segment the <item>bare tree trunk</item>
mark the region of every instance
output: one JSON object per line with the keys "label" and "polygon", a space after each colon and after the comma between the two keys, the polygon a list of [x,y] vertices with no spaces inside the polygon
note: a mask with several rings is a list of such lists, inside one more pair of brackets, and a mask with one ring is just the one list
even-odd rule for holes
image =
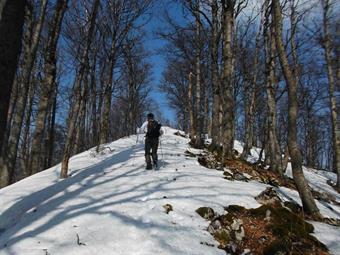
{"label": "bare tree trunk", "polygon": [[22,75],[18,79],[19,87],[18,101],[17,101],[15,110],[13,114],[13,121],[8,141],[5,146],[0,161],[3,160],[3,162],[0,166],[0,171],[7,171],[10,176],[10,183],[14,182],[13,177],[16,161],[19,142],[28,96],[31,75],[35,60],[40,37],[41,32],[44,21],[45,13],[47,4],[47,0],[43,0],[41,4],[40,15],[38,20],[33,30],[32,11],[33,6],[27,6],[26,11],[27,29],[24,38],[24,55],[22,67]]}
{"label": "bare tree trunk", "polygon": [[112,41],[110,57],[109,63],[108,74],[107,80],[104,93],[104,98],[103,107],[102,120],[100,138],[100,144],[106,143],[109,142],[110,120],[111,104],[113,88],[113,72],[116,60],[116,47],[115,36],[113,36],[113,41]]}
{"label": "bare tree trunk", "polygon": [[[4,136],[7,123],[8,110],[9,106],[13,83],[15,78],[15,74],[21,49],[21,43],[24,20],[24,15],[26,0],[1,0],[0,7],[0,78],[0,86],[1,90],[0,97],[0,152],[2,149]],[[4,172],[0,172],[0,187],[6,186],[8,183],[9,173]]]}
{"label": "bare tree trunk", "polygon": [[268,13],[266,17],[266,24],[264,32],[265,44],[266,73],[266,90],[267,96],[268,118],[268,144],[269,152],[265,152],[270,154],[270,168],[281,175],[283,174],[282,163],[282,154],[279,143],[277,138],[276,129],[276,90],[275,67],[275,42],[273,26],[272,27],[270,23],[269,10],[269,0],[265,0],[265,12]]}
{"label": "bare tree trunk", "polygon": [[212,90],[213,95],[212,106],[212,117],[211,126],[212,148],[213,150],[220,146],[220,123],[219,119],[220,109],[220,86],[218,74],[219,74],[218,67],[218,47],[219,43],[218,32],[218,5],[217,0],[213,0],[211,4],[212,12],[212,25],[211,30],[212,28],[211,37],[211,68]]}
{"label": "bare tree trunk", "polygon": [[[75,150],[74,148],[75,153],[79,153],[85,150],[86,146],[85,130],[86,126],[86,109],[88,94],[88,77],[85,75],[82,88],[80,89],[82,90],[81,95],[82,95],[81,100],[79,112],[79,118],[76,132],[75,145]],[[87,72],[88,70],[84,71]]]}
{"label": "bare tree trunk", "polygon": [[189,105],[189,109],[190,127],[190,138],[193,139],[195,138],[196,134],[196,128],[195,113],[193,101],[193,80],[192,82],[193,75],[191,71],[189,74],[188,80],[189,79],[188,97]]}
{"label": "bare tree trunk", "polygon": [[30,87],[28,92],[28,96],[27,105],[24,118],[24,128],[22,134],[23,144],[22,142],[21,149],[20,148],[21,152],[23,158],[24,164],[22,164],[23,173],[22,174],[22,178],[29,176],[29,151],[30,143],[29,139],[30,129],[31,118],[33,109],[33,103],[35,92],[37,87],[37,83],[38,82],[34,81],[30,84]]}
{"label": "bare tree trunk", "polygon": [[83,102],[85,95],[85,89],[82,89],[82,83],[84,79],[85,73],[88,68],[88,57],[93,37],[94,30],[95,26],[95,22],[98,10],[99,4],[99,0],[96,0],[93,4],[88,33],[87,34],[86,43],[81,56],[79,72],[76,81],[75,86],[75,90],[74,102],[70,110],[71,111],[69,115],[70,117],[69,121],[68,130],[62,161],[60,178],[68,178],[68,166],[71,155],[73,148],[74,139],[76,129],[79,124],[78,115]]}
{"label": "bare tree trunk", "polygon": [[222,0],[223,18],[223,43],[222,56],[223,60],[222,83],[223,91],[221,99],[222,99],[222,108],[223,112],[222,119],[222,127],[223,153],[223,157],[229,159],[233,159],[234,132],[234,104],[235,106],[234,97],[233,68],[233,56],[232,43],[234,24],[234,1],[228,1]]}
{"label": "bare tree trunk", "polygon": [[61,28],[62,22],[67,5],[68,0],[58,0],[56,4],[55,14],[54,15],[49,33],[48,40],[46,48],[44,66],[44,74],[45,76],[41,88],[41,93],[39,102],[38,111],[36,122],[36,128],[34,134],[32,143],[31,156],[29,167],[30,174],[34,174],[41,171],[42,163],[42,146],[45,132],[46,120],[48,114],[50,110],[49,106],[53,106],[54,98],[51,96],[56,94],[54,92],[56,89],[56,78],[57,46]]}
{"label": "bare tree trunk", "polygon": [[202,137],[203,121],[203,112],[202,105],[203,101],[202,99],[202,95],[201,72],[201,53],[202,55],[201,32],[200,15],[199,11],[200,7],[199,0],[196,0],[196,8],[195,12],[196,20],[196,35],[195,33],[196,39],[196,64],[195,68],[196,74],[196,85],[195,89],[196,97],[195,103],[196,113],[196,121],[197,119],[196,126],[196,134],[195,147],[198,148],[202,148],[204,144],[203,143]]}
{"label": "bare tree trunk", "polygon": [[49,136],[47,147],[48,152],[47,157],[46,164],[45,168],[48,168],[52,166],[53,161],[54,143],[55,127],[55,123],[57,104],[57,98],[55,97],[52,108],[51,115],[50,126],[49,133],[48,137]]}
{"label": "bare tree trunk", "polygon": [[282,21],[281,8],[279,0],[272,0],[272,7],[273,23],[275,31],[275,39],[282,70],[288,87],[289,108],[288,123],[288,145],[291,158],[293,177],[295,182],[305,211],[312,216],[316,218],[321,218],[320,214],[313,197],[309,186],[304,176],[302,168],[302,158],[297,139],[297,113],[298,109],[297,100],[297,82],[290,67],[282,39]]}
{"label": "bare tree trunk", "polygon": [[127,119],[127,128],[126,130],[128,135],[134,134],[136,129],[136,110],[137,110],[135,106],[137,102],[136,101],[137,97],[136,84],[137,86],[135,79],[134,66],[131,51],[131,46],[127,45],[124,50],[125,60],[127,64],[128,72],[128,96],[127,100],[128,106],[128,114],[125,116],[129,119]]}
{"label": "bare tree trunk", "polygon": [[96,93],[97,95],[96,79],[95,74],[96,76],[96,53],[93,58],[93,63],[91,72],[90,76],[91,76],[90,80],[91,108],[91,130],[92,128],[91,137],[91,143],[90,141],[91,147],[97,144],[97,135],[98,131],[97,120],[97,108],[96,110],[97,104],[97,98]]}
{"label": "bare tree trunk", "polygon": [[334,71],[332,65],[332,56],[331,58],[332,45],[331,38],[328,30],[329,28],[329,13],[330,5],[329,0],[322,0],[323,10],[323,31],[324,29],[323,45],[325,52],[325,56],[327,67],[327,71],[329,87],[329,99],[331,115],[332,130],[333,146],[334,160],[333,167],[337,174],[337,188],[340,193],[340,131],[337,116],[337,104],[335,94],[334,92],[335,90]]}

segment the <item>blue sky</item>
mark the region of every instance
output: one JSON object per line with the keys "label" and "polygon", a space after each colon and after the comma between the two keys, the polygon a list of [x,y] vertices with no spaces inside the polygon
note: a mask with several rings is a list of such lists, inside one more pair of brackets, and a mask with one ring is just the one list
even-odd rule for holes
{"label": "blue sky", "polygon": [[176,114],[175,112],[168,103],[167,99],[165,94],[159,92],[158,88],[161,82],[162,78],[162,73],[166,66],[166,62],[163,56],[157,52],[159,50],[166,45],[165,41],[157,38],[155,34],[156,31],[163,28],[164,24],[163,17],[165,7],[169,11],[172,17],[176,18],[176,20],[180,20],[182,15],[182,8],[179,4],[173,1],[160,0],[162,1],[155,1],[154,5],[151,11],[151,18],[145,28],[147,33],[147,37],[145,41],[145,46],[147,50],[151,52],[149,59],[152,65],[153,74],[152,78],[152,82],[153,90],[151,94],[152,98],[158,103],[160,107],[160,111],[162,112],[164,117],[172,122],[176,122]]}

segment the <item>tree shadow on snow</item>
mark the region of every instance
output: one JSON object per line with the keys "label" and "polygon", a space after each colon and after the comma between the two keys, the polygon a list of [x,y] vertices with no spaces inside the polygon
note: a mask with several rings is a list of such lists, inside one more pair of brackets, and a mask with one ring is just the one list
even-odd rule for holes
{"label": "tree shadow on snow", "polygon": [[[163,229],[167,226],[160,224],[152,223],[142,224],[140,220],[137,220],[120,212],[109,210],[113,205],[120,205],[125,203],[138,202],[156,192],[168,190],[164,187],[174,180],[165,178],[158,180],[145,180],[135,185],[126,183],[115,184],[115,181],[127,176],[135,175],[135,178],[142,178],[146,173],[144,170],[144,164],[131,164],[131,156],[141,149],[137,147],[133,147],[111,156],[98,163],[82,169],[79,171],[73,171],[73,175],[67,179],[58,182],[50,186],[36,192],[27,195],[19,200],[5,211],[0,217],[0,226],[5,227],[4,231],[0,235],[0,248],[9,252],[9,254],[14,254],[13,245],[27,238],[39,236],[40,239],[45,238],[41,234],[67,220],[75,218],[81,215],[90,214],[98,215],[107,214],[119,219],[127,224],[140,228],[152,228]],[[105,195],[97,197],[91,195],[83,196],[83,192],[108,183],[112,183],[112,191],[106,192]],[[167,244],[159,237],[155,236],[154,238],[163,247],[176,254],[180,254],[182,252]],[[109,176],[116,171],[115,164],[121,164],[119,168],[129,165],[128,170],[121,173]],[[82,198],[80,203],[69,205],[63,205],[64,202],[77,197]],[[49,213],[52,217],[46,222],[37,224],[37,221]],[[114,201],[104,202],[113,197],[119,197],[125,195],[121,198]],[[182,177],[178,174],[177,178]],[[33,227],[34,223],[38,226]],[[183,227],[178,226],[179,230]],[[76,239],[74,244],[77,246]],[[126,162],[130,159],[129,163]]]}

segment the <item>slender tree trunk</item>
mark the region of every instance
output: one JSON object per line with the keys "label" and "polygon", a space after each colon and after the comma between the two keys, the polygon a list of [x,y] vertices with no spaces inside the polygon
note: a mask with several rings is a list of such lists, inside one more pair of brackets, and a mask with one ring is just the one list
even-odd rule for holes
{"label": "slender tree trunk", "polygon": [[75,96],[74,103],[71,108],[69,116],[70,116],[67,135],[66,142],[63,154],[60,178],[68,178],[68,166],[72,151],[74,142],[77,125],[79,125],[79,121],[78,117],[82,104],[85,99],[85,89],[82,89],[82,84],[85,75],[85,71],[88,70],[88,57],[92,41],[95,28],[95,23],[99,5],[99,0],[96,0],[93,5],[92,13],[90,19],[90,23],[85,46],[83,50],[80,62],[80,66],[78,75],[76,80],[75,87]]}
{"label": "slender tree trunk", "polygon": [[211,68],[212,90],[213,95],[212,108],[211,134],[212,140],[212,150],[216,149],[220,144],[220,123],[219,119],[220,109],[220,86],[218,74],[219,73],[218,68],[218,47],[219,43],[218,34],[218,5],[217,0],[213,0],[211,4],[212,12],[212,25],[211,30],[212,28],[211,37]]}
{"label": "slender tree trunk", "polygon": [[41,32],[44,21],[45,13],[47,4],[47,0],[43,0],[41,4],[40,15],[38,20],[33,30],[32,11],[31,6],[27,6],[26,19],[27,27],[24,39],[24,54],[22,68],[22,75],[18,79],[20,93],[18,95],[15,110],[13,113],[13,120],[8,141],[5,145],[0,161],[4,162],[0,166],[0,171],[8,171],[10,178],[10,183],[14,182],[13,176],[16,163],[19,141],[28,97],[28,93],[30,85],[30,80],[37,52]]}
{"label": "slender tree trunk", "polygon": [[41,93],[39,103],[35,129],[32,143],[31,156],[29,167],[30,174],[34,174],[42,170],[42,146],[45,133],[46,121],[47,116],[54,101],[53,94],[55,97],[56,84],[57,86],[56,79],[57,46],[61,28],[62,22],[67,6],[68,0],[58,0],[56,4],[55,14],[54,15],[49,33],[47,45],[45,54],[44,69],[44,77],[41,88]]}
{"label": "slender tree trunk", "polygon": [[32,81],[28,92],[28,96],[27,105],[24,118],[24,128],[22,134],[23,142],[21,146],[21,154],[24,162],[22,165],[23,172],[22,174],[22,178],[29,176],[29,157],[30,139],[29,139],[31,119],[33,108],[33,104],[35,92],[37,88],[37,81]]}
{"label": "slender tree trunk", "polygon": [[223,88],[222,99],[222,109],[223,113],[222,118],[222,123],[223,157],[229,159],[233,159],[234,132],[234,106],[235,104],[234,99],[233,66],[233,56],[232,43],[234,24],[234,1],[226,1],[222,0],[223,16],[223,43],[222,56],[223,60],[222,83]]}
{"label": "slender tree trunk", "polygon": [[202,100],[202,95],[203,87],[202,89],[201,68],[201,57],[202,53],[201,32],[200,15],[199,11],[200,7],[199,0],[196,0],[196,11],[195,9],[196,15],[195,13],[196,19],[196,48],[196,64],[195,68],[196,74],[196,84],[195,90],[196,98],[195,102],[196,114],[197,123],[196,121],[197,132],[196,134],[195,147],[198,148],[202,148],[204,144],[203,143],[202,134],[203,136],[203,104],[204,100]]}
{"label": "slender tree trunk", "polygon": [[97,135],[98,131],[97,122],[97,98],[96,93],[97,95],[96,78],[96,54],[93,59],[93,64],[91,72],[91,79],[90,83],[91,95],[91,125],[92,123],[91,128],[92,129],[91,136],[91,147],[97,144]]}
{"label": "slender tree trunk", "polygon": [[194,108],[193,91],[193,75],[191,71],[189,74],[188,81],[189,79],[188,93],[189,109],[190,127],[190,138],[193,139],[195,138],[196,134],[196,129],[195,112]]}
{"label": "slender tree trunk", "polygon": [[52,108],[50,124],[49,136],[47,149],[48,151],[48,152],[45,169],[46,168],[48,168],[52,166],[53,160],[54,145],[55,131],[55,123],[57,104],[57,98],[55,97]]}
{"label": "slender tree trunk", "polygon": [[107,81],[105,87],[104,98],[103,107],[102,120],[100,136],[100,144],[103,144],[109,142],[110,128],[110,119],[111,105],[113,89],[113,73],[116,61],[116,55],[117,51],[116,47],[116,35],[113,35],[112,38],[111,50],[110,55],[108,72]]}
{"label": "slender tree trunk", "polygon": [[331,113],[332,132],[333,146],[334,160],[333,167],[337,174],[337,188],[340,193],[340,131],[338,122],[337,109],[337,104],[335,94],[335,87],[334,72],[332,64],[332,56],[331,58],[332,45],[331,38],[328,30],[329,28],[329,11],[330,5],[329,0],[322,0],[323,10],[323,33],[324,31],[323,45],[325,52],[325,56],[327,68],[328,81],[329,85],[329,105]]}
{"label": "slender tree trunk", "polygon": [[[76,136],[75,141],[75,150],[74,148],[75,153],[79,153],[85,150],[86,146],[86,139],[85,135],[86,123],[86,109],[88,94],[88,77],[85,75],[82,88],[80,89],[82,90],[81,95],[82,95],[81,100],[79,112],[79,123],[77,126]],[[84,71],[88,73],[88,70]]]}
{"label": "slender tree trunk", "polygon": [[275,67],[275,42],[273,26],[272,27],[270,23],[269,10],[269,0],[265,0],[265,12],[268,13],[266,17],[266,23],[264,32],[265,44],[266,73],[266,90],[267,96],[268,118],[268,145],[269,151],[267,152],[270,156],[270,168],[281,175],[283,174],[282,163],[282,154],[279,143],[277,138],[276,129],[276,90]]}
{"label": "slender tree trunk", "polygon": [[[21,43],[24,20],[24,15],[26,0],[1,0],[0,5],[0,78],[0,86],[1,90],[0,97],[0,152],[2,149],[3,141],[7,124],[8,111],[15,74],[21,49]],[[9,173],[4,172],[0,172],[0,187],[6,186],[8,183]]]}
{"label": "slender tree trunk", "polygon": [[313,197],[309,186],[304,176],[302,168],[302,157],[297,140],[297,114],[298,110],[297,99],[297,82],[290,67],[283,43],[282,34],[282,20],[281,9],[279,0],[272,0],[272,7],[273,23],[275,31],[275,39],[282,70],[288,87],[288,100],[289,98],[288,107],[289,111],[288,118],[288,145],[291,158],[293,177],[295,182],[305,211],[312,216],[317,218],[321,218],[320,214]]}
{"label": "slender tree trunk", "polygon": [[16,75],[14,80],[13,85],[10,102],[8,111],[7,120],[6,130],[3,140],[3,149],[6,145],[7,147],[7,144],[11,130],[12,124],[12,120],[13,120],[16,109],[16,107],[18,100],[19,95],[18,90],[19,92],[18,76]]}

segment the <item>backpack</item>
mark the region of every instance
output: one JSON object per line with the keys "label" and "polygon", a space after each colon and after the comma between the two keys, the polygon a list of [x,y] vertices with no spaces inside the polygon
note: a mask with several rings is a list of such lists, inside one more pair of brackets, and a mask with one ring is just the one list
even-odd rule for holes
{"label": "backpack", "polygon": [[161,135],[160,130],[160,129],[162,125],[156,121],[152,120],[154,121],[150,121],[147,126],[147,130],[146,137],[151,138],[157,138]]}

